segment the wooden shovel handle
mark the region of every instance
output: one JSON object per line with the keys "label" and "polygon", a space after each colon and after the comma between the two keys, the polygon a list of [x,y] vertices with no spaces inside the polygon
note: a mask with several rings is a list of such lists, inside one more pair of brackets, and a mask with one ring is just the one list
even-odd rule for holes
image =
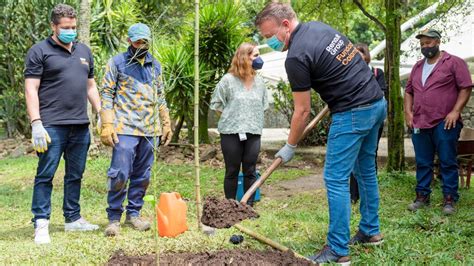
{"label": "wooden shovel handle", "polygon": [[[254,183],[247,191],[243,196],[240,202],[245,204],[251,196],[265,181],[272,173],[275,169],[279,167],[283,160],[278,156],[266,170],[259,179],[254,182]],[[305,138],[312,129],[329,113],[329,109],[327,104],[317,115],[314,119],[313,118],[305,128],[301,137],[298,142]]]}
{"label": "wooden shovel handle", "polygon": [[280,251],[285,252],[292,252],[295,257],[299,258],[304,259],[312,263],[314,263],[314,262],[303,256],[299,254],[285,246],[268,238],[253,231],[239,224],[236,224],[233,226],[242,232],[256,239],[261,242],[270,246]]}

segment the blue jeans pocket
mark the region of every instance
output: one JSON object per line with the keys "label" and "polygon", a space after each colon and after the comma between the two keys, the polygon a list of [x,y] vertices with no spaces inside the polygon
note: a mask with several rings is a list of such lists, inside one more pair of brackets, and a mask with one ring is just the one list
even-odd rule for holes
{"label": "blue jeans pocket", "polygon": [[376,106],[373,104],[371,105],[352,109],[352,124],[353,132],[356,133],[366,133],[370,131],[373,127],[376,121],[376,115],[377,110]]}

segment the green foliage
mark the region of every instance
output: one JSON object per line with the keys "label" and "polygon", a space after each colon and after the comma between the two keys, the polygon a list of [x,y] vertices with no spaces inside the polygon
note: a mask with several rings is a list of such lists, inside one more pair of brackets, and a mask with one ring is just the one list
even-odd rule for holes
{"label": "green foliage", "polygon": [[[158,58],[163,67],[163,80],[166,96],[166,100],[171,113],[172,118],[177,119],[181,119],[192,125],[193,118],[194,98],[193,90],[194,86],[194,57],[192,51],[187,47],[183,45],[170,45],[158,44],[155,50],[159,51]],[[200,88],[205,91],[211,88],[209,82],[213,74],[213,73],[207,70],[206,66],[202,64],[199,79],[200,77]],[[175,134],[178,135],[181,128],[177,128]],[[188,137],[192,136],[192,132],[188,132]]]}
{"label": "green foliage", "polygon": [[154,33],[159,33],[161,38],[166,37],[164,38],[178,39],[182,29],[185,23],[191,25],[193,21],[188,21],[184,19],[188,14],[192,14],[194,11],[194,1],[184,0],[175,0],[171,1],[167,0],[136,0],[138,5],[140,8],[140,12],[145,21],[154,27]]}
{"label": "green foliage", "polygon": [[200,11],[200,25],[202,25],[200,29],[199,36],[200,59],[208,65],[212,69],[216,70],[216,74],[220,76],[229,68],[232,57],[236,49],[244,39],[246,29],[242,27],[247,18],[241,16],[242,11],[241,6],[230,1],[220,1],[216,3],[209,2],[203,5]]}
{"label": "green foliage", "polygon": [[[275,108],[286,117],[289,123],[291,124],[291,120],[294,110],[291,90],[290,85],[286,83],[281,81],[277,85],[272,87],[274,91],[273,96]],[[310,134],[299,143],[299,145],[304,146],[308,146],[325,145],[327,141],[331,119],[327,116],[321,121],[317,125],[310,133]],[[312,92],[311,97],[311,112],[310,119],[312,119],[324,108],[325,104],[320,98],[317,93]]]}
{"label": "green foliage", "polygon": [[26,105],[24,99],[24,94],[22,91],[18,91],[14,89],[9,88],[4,90],[0,96],[0,118],[5,119],[7,137],[11,137],[22,132],[29,132],[30,126],[27,119],[25,119],[25,115]]}
{"label": "green foliage", "polygon": [[128,29],[132,24],[137,23],[140,19],[140,14],[137,2],[136,0],[93,0],[92,4],[91,13],[92,20],[91,25],[91,49],[94,57],[95,73],[96,81],[101,84],[104,72],[105,66],[109,59],[120,52],[123,52],[128,47],[127,38]]}
{"label": "green foliage", "polygon": [[191,119],[193,115],[193,91],[192,89],[194,85],[194,59],[193,54],[182,45],[175,46],[166,46],[159,49],[158,59],[163,66],[163,81],[165,88],[166,96],[166,100],[171,110],[171,115],[175,118],[183,116],[187,119]]}
{"label": "green foliage", "polygon": [[101,49],[105,49],[107,53],[114,54],[121,50],[119,48],[126,46],[126,40],[128,27],[134,23],[138,22],[140,13],[135,0],[94,0],[92,10],[91,37],[91,43],[94,48],[100,47]]}

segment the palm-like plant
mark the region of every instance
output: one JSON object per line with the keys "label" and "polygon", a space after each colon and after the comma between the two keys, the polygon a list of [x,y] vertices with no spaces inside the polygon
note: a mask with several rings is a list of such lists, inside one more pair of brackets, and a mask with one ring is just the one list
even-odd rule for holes
{"label": "palm-like plant", "polygon": [[[184,122],[191,126],[193,119],[193,98],[194,76],[194,60],[192,50],[187,49],[184,45],[173,45],[166,46],[158,44],[160,47],[154,50],[159,51],[158,58],[162,65],[162,75],[166,96],[166,100],[171,111],[171,116],[178,121],[173,138],[173,142],[177,142],[180,130]],[[211,86],[208,82],[213,73],[207,71],[205,66],[201,66],[200,77],[200,88],[208,90]],[[192,139],[193,133],[188,131],[188,138]]]}
{"label": "palm-like plant", "polygon": [[120,47],[125,43],[124,41],[127,35],[127,31],[129,26],[135,23],[139,20],[139,11],[135,0],[94,0],[92,8],[91,39],[91,43],[94,48],[100,47],[110,54],[114,54],[120,51]]}

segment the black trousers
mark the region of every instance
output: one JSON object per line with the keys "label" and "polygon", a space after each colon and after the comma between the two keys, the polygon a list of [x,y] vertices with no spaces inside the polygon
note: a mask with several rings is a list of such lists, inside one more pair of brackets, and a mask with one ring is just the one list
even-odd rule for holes
{"label": "black trousers", "polygon": [[[351,201],[352,203],[356,203],[359,199],[359,190],[357,180],[353,173],[351,173],[350,180],[350,193]],[[382,135],[383,131],[383,124],[382,124],[379,130],[378,134],[378,138],[376,151],[375,164],[376,168],[376,172],[378,171],[377,160],[378,144]]]}
{"label": "black trousers", "polygon": [[[261,137],[262,136],[248,133],[246,134],[247,140],[241,141],[238,134],[221,134],[221,147],[225,163],[225,172],[224,187],[225,197],[228,199],[236,199],[236,195],[238,183],[238,175],[241,168],[244,176],[244,191],[247,191],[257,179],[256,172],[256,165],[260,149],[261,141]],[[249,198],[247,204],[253,205],[255,193]]]}

